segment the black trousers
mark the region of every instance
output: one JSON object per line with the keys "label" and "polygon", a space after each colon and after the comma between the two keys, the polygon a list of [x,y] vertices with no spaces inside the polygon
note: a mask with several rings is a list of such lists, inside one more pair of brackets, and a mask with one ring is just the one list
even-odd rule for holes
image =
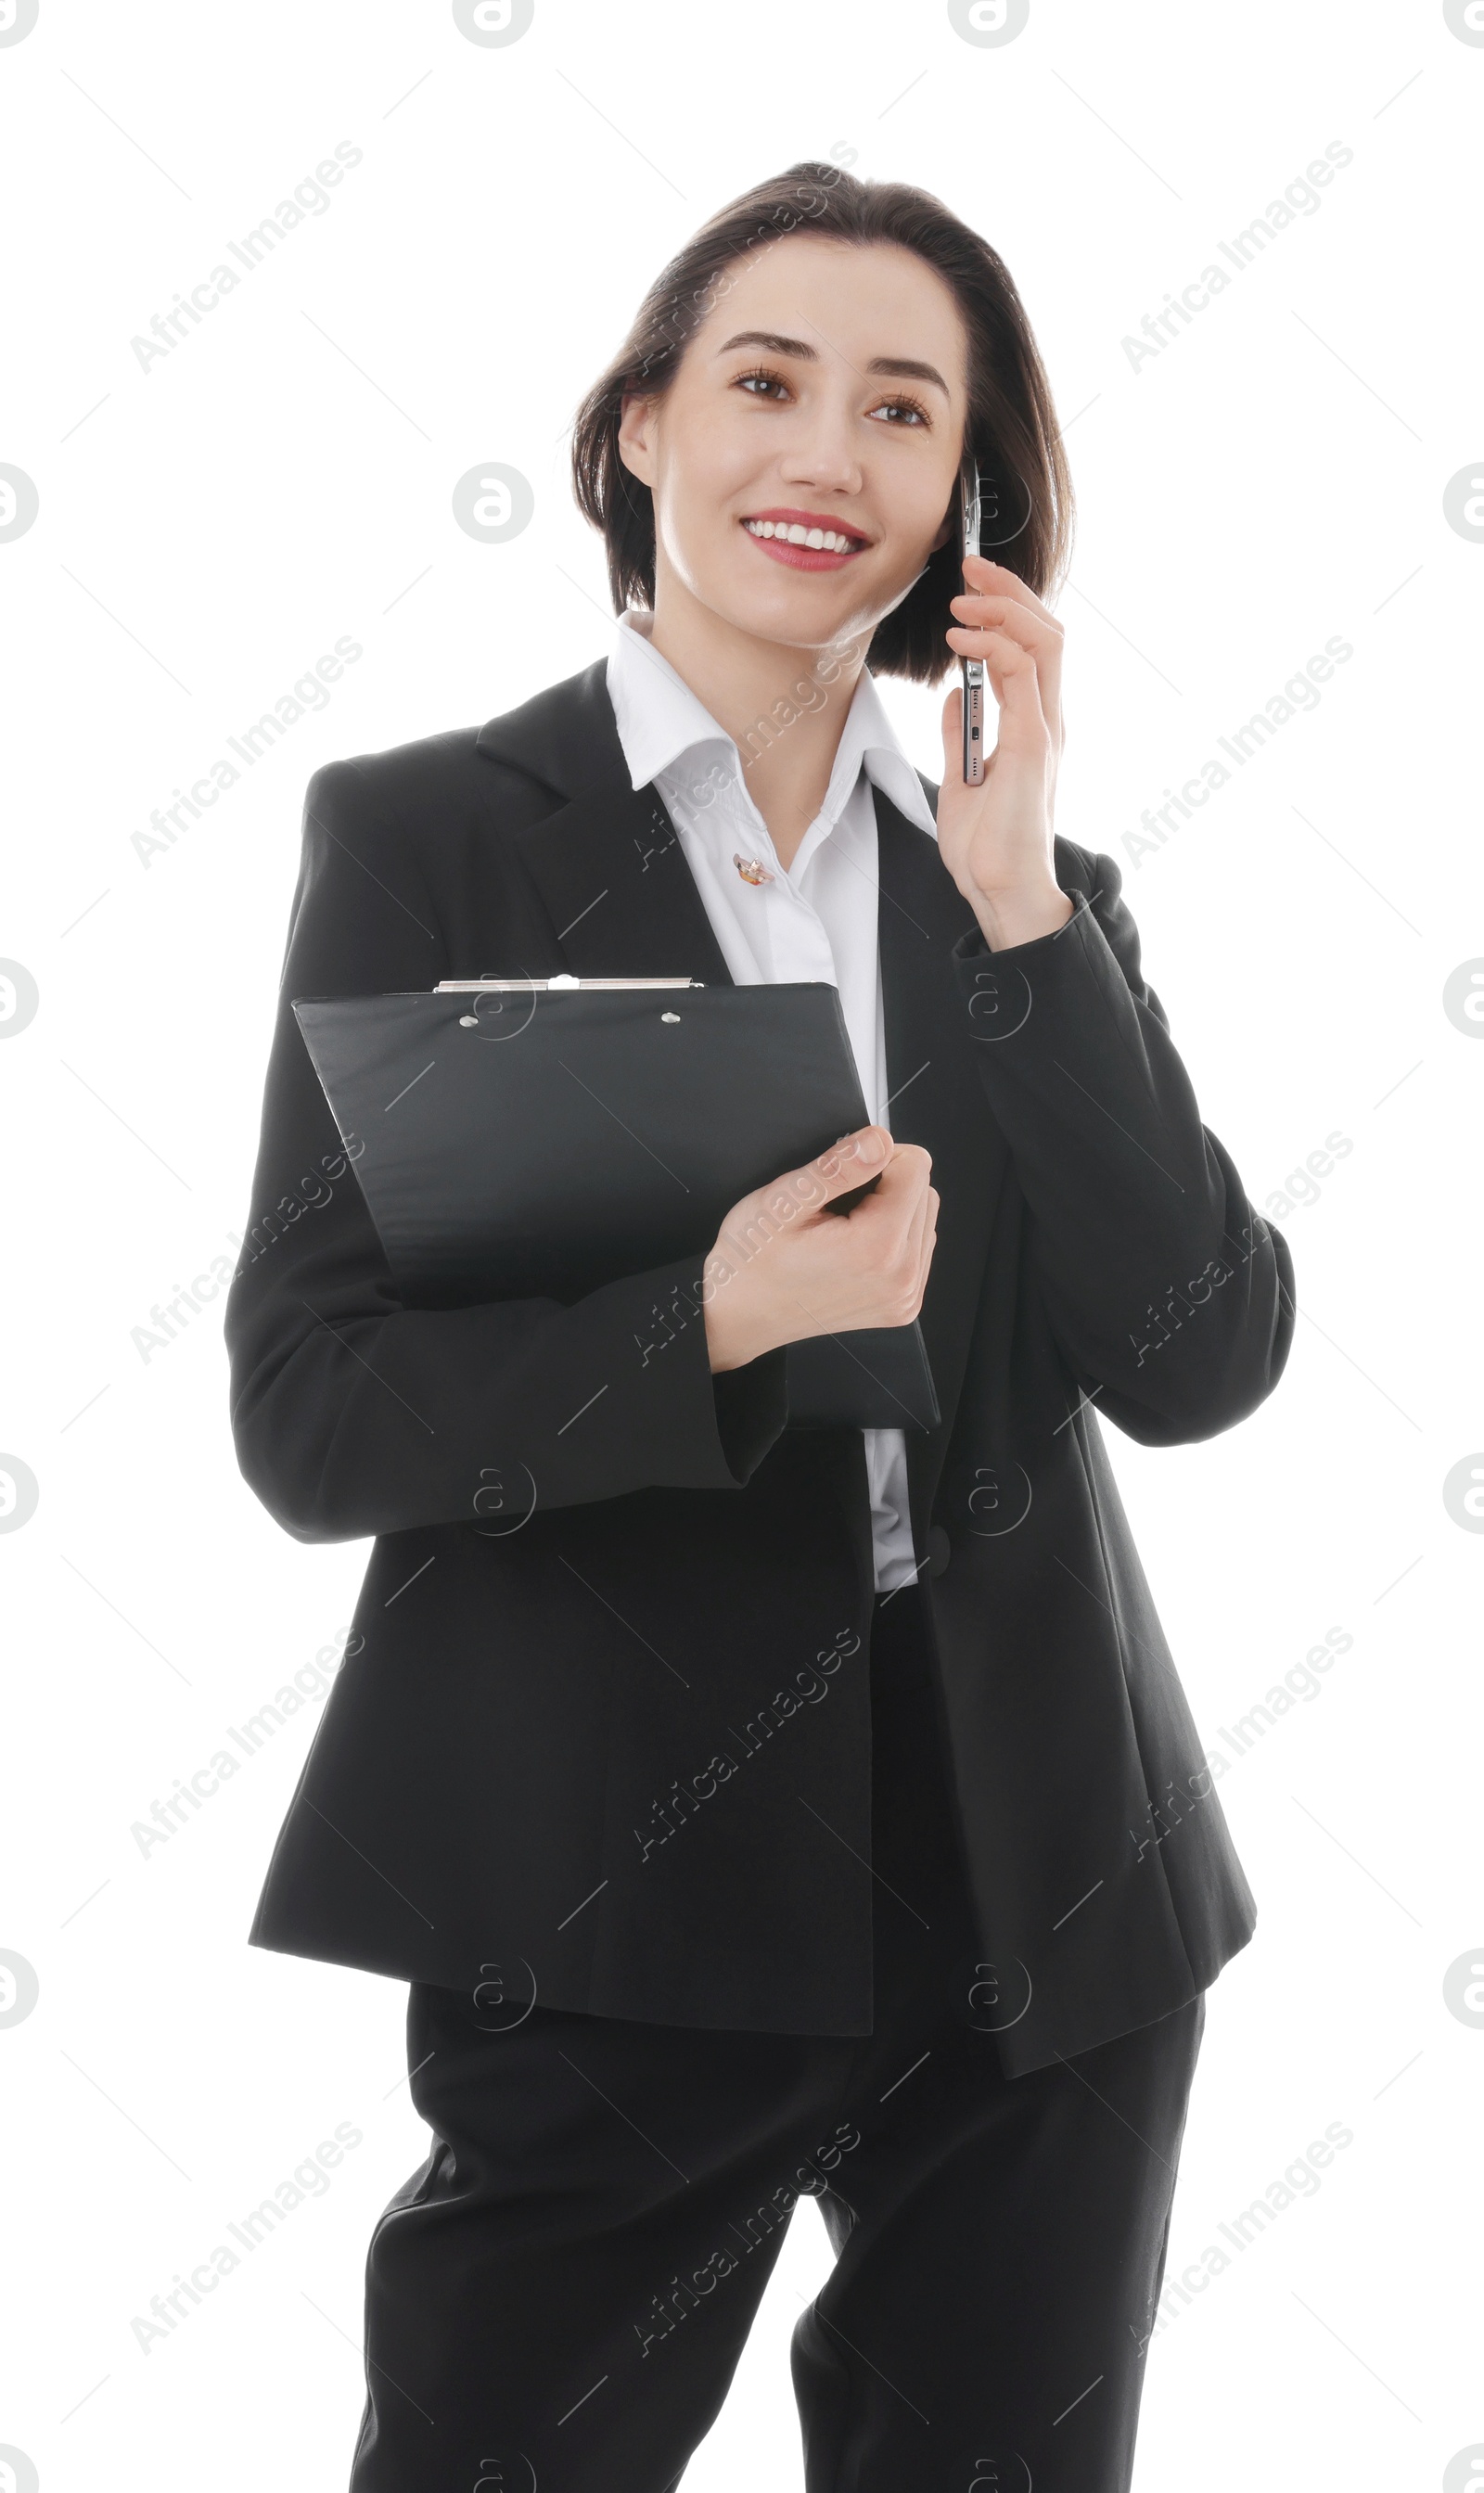
{"label": "black trousers", "polygon": [[1203,2018],[1204,1997],[1154,2025],[1011,2082],[1001,2075],[994,2033],[1016,2013],[1015,1978],[982,1963],[966,1901],[918,1587],[877,1600],[870,1651],[873,1758],[874,2017],[868,2038],[691,2029],[575,2014],[413,1985],[408,2013],[411,2094],[434,2135],[430,2156],[379,2220],[367,2259],[367,2406],[350,2482],[361,2493],[670,2493],[720,2408],[795,2205],[816,2196],[837,2260],[793,2334],[793,2363],[808,2493],[1122,2493],[1130,2482],[1144,2355],[1162,2276],[1178,2149]]}

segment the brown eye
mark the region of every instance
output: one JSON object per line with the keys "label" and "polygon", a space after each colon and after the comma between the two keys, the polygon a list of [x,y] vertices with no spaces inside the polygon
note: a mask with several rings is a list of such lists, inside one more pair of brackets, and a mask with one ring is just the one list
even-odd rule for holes
{"label": "brown eye", "polygon": [[[779,375],[764,370],[756,370],[738,375],[735,385],[745,390],[747,394],[761,397],[766,390],[785,391],[786,385]],[[759,384],[756,389],[751,384]]]}

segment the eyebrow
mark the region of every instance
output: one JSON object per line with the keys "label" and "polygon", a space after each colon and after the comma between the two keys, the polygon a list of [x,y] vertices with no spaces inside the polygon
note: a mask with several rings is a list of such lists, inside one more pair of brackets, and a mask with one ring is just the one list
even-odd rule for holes
{"label": "eyebrow", "polygon": [[[717,351],[720,355],[741,347],[756,347],[803,360],[819,361],[817,350],[808,343],[778,334],[760,331],[746,331],[735,334]],[[936,386],[946,398],[950,395],[947,383],[936,368],[927,363],[913,359],[879,356],[870,360],[865,369],[870,375],[918,379]]]}

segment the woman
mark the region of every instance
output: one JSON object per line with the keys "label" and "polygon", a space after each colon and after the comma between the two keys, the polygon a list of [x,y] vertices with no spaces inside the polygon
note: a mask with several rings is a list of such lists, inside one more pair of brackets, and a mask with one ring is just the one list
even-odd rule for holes
{"label": "woman", "polygon": [[[575,428],[577,498],[605,537],[619,623],[612,656],[487,724],[326,767],[312,782],[246,1257],[228,1307],[235,1438],[246,1478],[298,1539],[376,1538],[349,1651],[275,1852],[253,1940],[409,1979],[409,2068],[434,2148],[377,2227],[368,2264],[368,2399],[353,2493],[439,2493],[500,2483],[665,2493],[716,2415],[796,2199],[818,2196],[838,2262],[793,2341],[809,2489],[1125,2488],[1204,1992],[1255,1918],[1103,1450],[1099,1413],[1149,1446],[1206,1438],[1260,1404],[1281,1374],[1293,1326],[1290,1260],[1199,1117],[1109,856],[1053,834],[1062,631],[1043,601],[1067,549],[1068,486],[1045,378],[1011,279],[988,247],[924,193],[803,164],[721,211],[659,279]],[[404,1307],[289,1009],[292,997],[429,988],[440,977],[564,975],[834,981],[872,1124],[736,1210],[710,1249],[583,1297]],[[921,1318],[942,1415],[931,1431],[788,1427],[787,1344]],[[941,788],[908,766],[872,688],[870,667],[925,681],[982,656],[998,705],[998,744],[981,786],[961,779],[958,690],[946,701]],[[958,478],[968,457],[992,483],[997,560],[960,557]]]}

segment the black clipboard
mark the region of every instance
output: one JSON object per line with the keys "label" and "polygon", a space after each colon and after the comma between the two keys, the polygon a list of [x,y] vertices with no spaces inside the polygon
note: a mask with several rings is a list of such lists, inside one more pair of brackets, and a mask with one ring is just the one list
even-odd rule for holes
{"label": "black clipboard", "polygon": [[[405,1303],[425,1307],[462,1306],[499,1297],[548,1296],[569,1303],[607,1282],[710,1248],[724,1216],[742,1195],[814,1157],[867,1119],[836,989],[825,981],[712,988],[687,980],[446,980],[438,990],[291,1002],[294,1013]],[[932,1429],[941,1417],[919,1324],[813,1337],[787,1348],[790,1426]]]}

